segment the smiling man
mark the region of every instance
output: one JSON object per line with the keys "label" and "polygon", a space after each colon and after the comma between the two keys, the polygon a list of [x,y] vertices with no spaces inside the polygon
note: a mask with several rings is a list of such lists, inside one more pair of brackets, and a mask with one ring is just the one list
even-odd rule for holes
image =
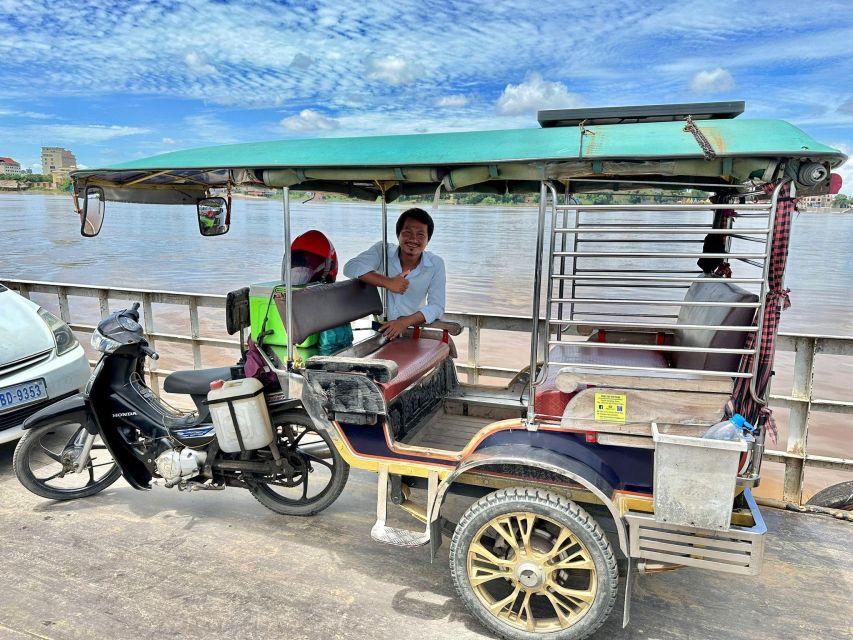
{"label": "smiling man", "polygon": [[434,232],[434,222],[427,212],[419,208],[412,208],[403,212],[397,220],[396,229],[398,244],[388,243],[388,276],[383,275],[382,242],[378,242],[369,249],[347,262],[343,273],[350,278],[357,278],[363,282],[388,290],[386,312],[388,321],[380,327],[380,332],[390,339],[398,337],[410,326],[430,323],[440,318],[444,311],[446,278],[444,262],[440,257],[425,250]]}

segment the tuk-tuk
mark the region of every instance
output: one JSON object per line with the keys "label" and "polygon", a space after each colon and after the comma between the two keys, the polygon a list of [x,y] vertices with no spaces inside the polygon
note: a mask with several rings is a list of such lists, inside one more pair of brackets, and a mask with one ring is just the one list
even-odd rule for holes
{"label": "tuk-tuk", "polygon": [[[788,302],[783,279],[795,198],[838,189],[832,170],[847,158],[784,121],[741,119],[742,102],[540,111],[538,129],[265,142],[180,151],[72,175],[83,235],[97,235],[110,201],[197,205],[201,234],[218,236],[230,227],[230,192],[244,186],[282,189],[285,266],[266,308],[283,322],[287,345],[258,345],[267,370],[274,372],[277,402],[283,395],[327,437],[347,465],[378,474],[377,515],[371,534],[378,542],[411,547],[430,545],[433,558],[445,535],[450,536],[450,575],[463,602],[487,628],[503,638],[583,638],[597,630],[615,606],[620,575],[624,578],[624,624],[628,623],[631,585],[635,574],[690,567],[754,576],[760,570],[766,530],[751,490],[759,484],[764,441],[774,427],[767,403],[780,312]],[[389,341],[376,331],[329,355],[312,355],[296,347],[320,332],[385,313],[384,292],[353,279],[295,289],[290,277],[290,190],[330,192],[376,202],[387,244],[387,204],[402,196],[433,196],[466,192],[528,195],[538,206],[536,246],[506,250],[534,265],[528,366],[506,386],[461,383],[454,362],[459,325],[441,319]],[[239,332],[255,322],[245,314],[247,292],[229,297],[229,326]],[[388,500],[422,522],[417,531],[392,527],[385,521]],[[467,496],[471,504],[455,523],[443,508],[449,493]],[[712,425],[733,420],[728,440],[704,437]],[[194,371],[193,382],[204,390],[222,371]]]}

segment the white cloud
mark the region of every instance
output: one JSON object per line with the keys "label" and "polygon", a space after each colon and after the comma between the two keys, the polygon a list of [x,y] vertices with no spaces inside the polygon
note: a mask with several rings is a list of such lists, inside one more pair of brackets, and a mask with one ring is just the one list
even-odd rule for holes
{"label": "white cloud", "polygon": [[691,89],[696,93],[716,93],[730,91],[735,88],[735,83],[734,79],[728,71],[720,66],[710,71],[704,70],[696,73],[693,77],[690,84]]}
{"label": "white cloud", "polygon": [[292,131],[304,132],[315,131],[328,131],[336,129],[339,124],[336,120],[330,118],[316,111],[309,109],[304,109],[299,114],[282,119],[280,123],[283,127]]}
{"label": "white cloud", "polygon": [[368,75],[369,78],[394,86],[402,85],[414,80],[416,74],[413,68],[403,59],[393,55],[373,59],[369,61],[370,71]]}
{"label": "white cloud", "polygon": [[39,127],[39,134],[43,140],[53,143],[59,142],[64,143],[93,143],[102,142],[116,138],[148,133],[149,129],[135,127],[112,125],[47,125]]}
{"label": "white cloud", "polygon": [[571,108],[579,106],[582,102],[578,95],[570,92],[564,83],[546,81],[537,72],[528,76],[523,83],[516,85],[508,84],[498,99],[496,105],[496,110],[499,114],[508,115],[515,115],[533,113],[540,109]]}
{"label": "white cloud", "polygon": [[39,112],[10,110],[6,109],[0,109],[0,117],[17,117],[40,120],[54,119],[56,116]]}
{"label": "white cloud", "polygon": [[168,137],[163,137],[161,143],[167,145],[175,145],[177,141],[172,138]]}
{"label": "white cloud", "polygon": [[212,75],[216,73],[216,68],[212,65],[206,62],[202,56],[195,52],[186,53],[185,61],[190,72],[196,75]]}
{"label": "white cloud", "polygon": [[443,96],[435,101],[436,106],[446,108],[460,108],[466,106],[469,102],[469,98],[464,95],[451,95],[447,96]]}

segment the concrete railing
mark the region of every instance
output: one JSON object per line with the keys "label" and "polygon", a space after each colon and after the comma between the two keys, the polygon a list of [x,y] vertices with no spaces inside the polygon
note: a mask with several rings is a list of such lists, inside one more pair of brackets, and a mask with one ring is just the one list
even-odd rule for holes
{"label": "concrete railing", "polygon": [[[225,309],[226,296],[222,295],[97,286],[5,279],[0,282],[28,297],[33,293],[57,295],[60,317],[75,331],[91,332],[97,323],[89,319],[85,323],[72,317],[68,299],[73,296],[98,300],[101,318],[109,314],[111,301],[141,302],[143,326],[150,344],[155,350],[158,343],[191,346],[194,368],[202,367],[202,347],[237,348],[240,342],[236,339],[200,335],[199,308]],[[771,406],[789,408],[788,437],[785,450],[765,450],[765,460],[782,463],[785,467],[783,498],[785,502],[802,503],[804,473],[807,467],[853,472],[853,460],[836,457],[809,454],[807,446],[811,411],[845,414],[853,414],[853,402],[816,399],[813,393],[816,354],[853,356],[853,337],[843,337],[781,333],[777,345],[778,351],[791,351],[795,353],[791,395],[771,395]],[[477,383],[481,376],[508,380],[519,372],[515,369],[481,365],[480,355],[482,331],[492,330],[531,333],[533,323],[530,317],[463,313],[446,313],[443,318],[458,322],[469,332],[466,363],[457,363],[458,372],[466,375],[468,383]],[[161,303],[186,307],[190,323],[190,335],[167,333],[157,329],[153,305]],[[150,361],[151,387],[158,393],[161,379],[172,371],[158,368],[156,361]],[[539,331],[544,331],[545,324],[542,320]]]}

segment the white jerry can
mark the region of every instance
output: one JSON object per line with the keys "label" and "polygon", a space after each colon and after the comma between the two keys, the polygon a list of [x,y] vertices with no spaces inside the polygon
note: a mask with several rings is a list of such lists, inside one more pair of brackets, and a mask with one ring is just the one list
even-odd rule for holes
{"label": "white jerry can", "polygon": [[211,384],[211,389],[207,397],[217,439],[221,450],[230,453],[267,447],[273,440],[273,430],[263,394],[263,384],[253,377],[224,382],[218,381]]}

